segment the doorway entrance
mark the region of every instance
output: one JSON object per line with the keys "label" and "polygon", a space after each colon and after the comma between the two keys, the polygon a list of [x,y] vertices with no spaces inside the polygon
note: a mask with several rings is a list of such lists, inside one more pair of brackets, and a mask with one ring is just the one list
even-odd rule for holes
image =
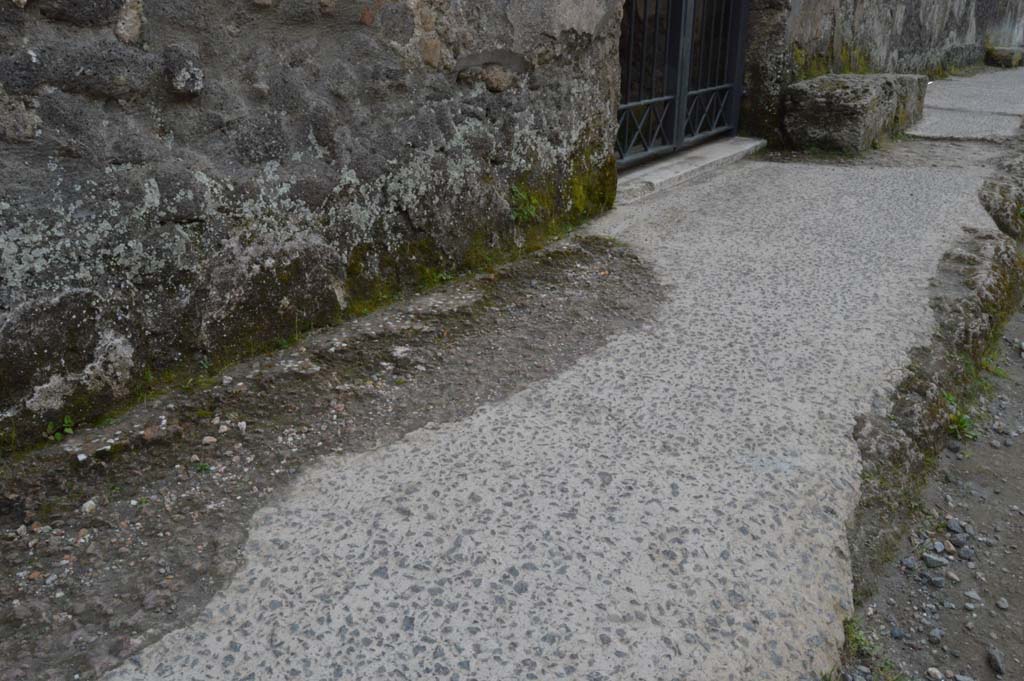
{"label": "doorway entrance", "polygon": [[629,166],[656,156],[692,146],[711,138],[736,132],[742,88],[744,38],[749,0],[626,0],[620,45],[621,80],[621,99],[616,147],[620,167]]}

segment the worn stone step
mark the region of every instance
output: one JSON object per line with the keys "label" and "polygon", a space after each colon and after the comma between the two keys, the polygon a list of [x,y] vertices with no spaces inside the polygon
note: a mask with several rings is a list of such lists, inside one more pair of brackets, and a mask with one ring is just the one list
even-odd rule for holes
{"label": "worn stone step", "polygon": [[628,205],[657,192],[673,189],[686,182],[702,177],[726,165],[746,158],[765,147],[765,140],[741,137],[731,137],[675,154],[653,163],[629,170],[620,175],[617,201],[618,205]]}

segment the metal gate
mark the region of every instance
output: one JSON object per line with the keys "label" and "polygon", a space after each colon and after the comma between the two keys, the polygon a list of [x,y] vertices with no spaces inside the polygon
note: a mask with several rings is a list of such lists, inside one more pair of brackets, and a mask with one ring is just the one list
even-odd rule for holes
{"label": "metal gate", "polygon": [[715,136],[735,133],[738,123],[743,71],[743,46],[749,0],[626,0],[620,47],[622,74],[617,151],[620,166],[630,165],[654,156],[694,145]]}

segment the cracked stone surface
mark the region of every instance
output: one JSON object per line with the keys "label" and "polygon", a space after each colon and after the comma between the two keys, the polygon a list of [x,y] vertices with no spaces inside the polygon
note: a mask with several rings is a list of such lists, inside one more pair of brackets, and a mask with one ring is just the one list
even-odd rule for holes
{"label": "cracked stone surface", "polygon": [[942,254],[956,243],[965,227],[997,232],[976,198],[984,171],[968,168],[842,166],[746,161],[704,180],[611,213],[590,228],[623,240],[654,265],[670,292],[654,323],[617,337],[553,379],[542,381],[457,423],[415,431],[397,444],[311,466],[277,505],[262,510],[254,520],[241,571],[194,625],[175,631],[106,677],[110,680],[310,678],[367,679],[783,679],[812,678],[836,664],[844,617],[851,613],[851,579],[844,528],[858,499],[859,464],[850,430],[877,391],[897,382],[911,347],[925,342],[932,327],[928,283]]}

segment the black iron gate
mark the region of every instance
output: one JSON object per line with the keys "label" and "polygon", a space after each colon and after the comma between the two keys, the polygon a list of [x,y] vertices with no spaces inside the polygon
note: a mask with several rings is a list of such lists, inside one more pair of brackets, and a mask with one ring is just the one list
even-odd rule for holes
{"label": "black iron gate", "polygon": [[632,164],[654,156],[687,147],[718,135],[734,133],[738,124],[743,68],[743,43],[749,0],[626,0],[620,47],[622,78],[617,149],[620,166]]}

